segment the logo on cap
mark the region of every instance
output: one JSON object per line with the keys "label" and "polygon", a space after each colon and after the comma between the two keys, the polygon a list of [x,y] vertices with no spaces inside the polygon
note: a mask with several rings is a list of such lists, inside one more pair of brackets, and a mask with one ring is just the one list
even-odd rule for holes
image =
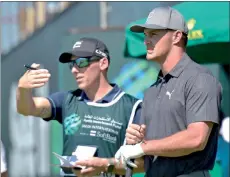
{"label": "logo on cap", "polygon": [[83,41],[78,41],[73,45],[73,49],[76,48],[82,47],[81,46],[81,45]]}
{"label": "logo on cap", "polygon": [[146,23],[148,23],[149,19],[150,21],[154,14],[154,11],[153,11],[151,12],[150,12],[149,16],[147,18]]}
{"label": "logo on cap", "polygon": [[103,52],[97,49],[95,52],[100,55],[104,57],[107,57],[107,55]]}

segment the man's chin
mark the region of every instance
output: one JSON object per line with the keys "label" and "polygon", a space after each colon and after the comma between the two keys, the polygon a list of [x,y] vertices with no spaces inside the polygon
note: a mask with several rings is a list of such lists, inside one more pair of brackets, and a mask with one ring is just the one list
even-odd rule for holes
{"label": "man's chin", "polygon": [[148,60],[154,60],[152,61],[156,60],[156,57],[153,55],[148,55],[147,53],[146,58]]}
{"label": "man's chin", "polygon": [[79,89],[84,90],[85,90],[85,85],[81,83],[78,83],[77,81],[77,85]]}

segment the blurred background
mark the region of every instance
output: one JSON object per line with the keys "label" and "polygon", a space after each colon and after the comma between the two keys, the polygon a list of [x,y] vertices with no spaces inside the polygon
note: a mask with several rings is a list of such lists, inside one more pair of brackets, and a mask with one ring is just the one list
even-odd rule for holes
{"label": "blurred background", "polygon": [[[230,86],[229,81],[230,77],[229,34],[229,2],[116,2],[48,2],[1,2],[1,71],[2,77],[1,82],[1,140],[5,146],[10,177],[47,177],[59,175],[59,169],[50,165],[59,163],[52,154],[52,152],[62,153],[62,126],[56,122],[45,122],[35,117],[24,117],[16,112],[16,89],[18,80],[25,71],[23,64],[40,63],[43,67],[48,69],[52,76],[50,82],[45,86],[34,91],[34,95],[41,96],[47,96],[51,93],[62,90],[76,89],[75,82],[67,66],[58,63],[58,58],[61,52],[71,49],[76,40],[84,36],[96,37],[105,42],[109,49],[112,57],[109,72],[109,78],[111,82],[115,82],[127,92],[139,98],[143,98],[143,91],[151,85],[156,79],[159,69],[156,64],[147,62],[144,58],[143,36],[130,33],[127,29],[130,24],[137,20],[143,20],[154,7],[161,6],[171,6],[176,8],[184,15],[190,29],[188,47],[188,53],[200,63],[209,68],[222,84],[223,88],[223,100],[222,105],[223,115],[222,119],[226,122],[220,132],[218,152],[215,166],[211,173],[212,177],[229,177],[229,122],[229,118]],[[142,173],[135,176],[143,176]]]}

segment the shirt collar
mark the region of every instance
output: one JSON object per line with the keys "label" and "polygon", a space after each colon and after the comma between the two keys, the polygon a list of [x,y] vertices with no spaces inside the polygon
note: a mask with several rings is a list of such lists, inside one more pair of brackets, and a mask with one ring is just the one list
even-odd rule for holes
{"label": "shirt collar", "polygon": [[[103,98],[97,101],[97,103],[107,103],[111,102],[115,97],[116,99],[116,97],[121,91],[121,90],[118,86],[117,84],[112,84],[114,83],[110,84],[113,88],[110,92],[106,94]],[[83,91],[82,91],[80,96],[79,99],[79,100],[84,101],[82,100],[86,101],[90,101],[85,92]]]}
{"label": "shirt collar", "polygon": [[[187,65],[188,63],[189,65],[190,60],[191,60],[187,54],[185,53],[184,53],[181,59],[175,66],[168,74],[166,74],[165,78],[167,78],[171,77],[171,76],[175,77],[179,77],[180,75],[184,70]],[[164,77],[162,71],[163,70],[160,70],[158,76],[158,80],[161,79],[163,79]]]}
{"label": "shirt collar", "polygon": [[179,77],[180,75],[184,70],[191,60],[187,54],[185,53],[184,53],[181,59],[176,65],[169,73],[171,75],[175,77]]}

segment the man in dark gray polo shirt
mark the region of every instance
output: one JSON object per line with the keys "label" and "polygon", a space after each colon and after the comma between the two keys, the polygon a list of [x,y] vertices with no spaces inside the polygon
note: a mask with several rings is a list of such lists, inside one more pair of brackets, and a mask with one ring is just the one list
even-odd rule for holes
{"label": "man in dark gray polo shirt", "polygon": [[116,160],[121,160],[124,165],[136,166],[129,160],[144,156],[145,162],[145,171],[147,177],[209,177],[209,171],[213,168],[217,149],[217,144],[219,121],[219,112],[221,103],[222,87],[209,70],[191,60],[185,50],[187,41],[188,29],[185,21],[182,15],[177,11],[169,7],[160,7],[153,10],[149,15],[144,25],[135,25],[131,27],[131,31],[145,34],[145,43],[147,51],[146,59],[157,62],[162,67],[157,80],[145,93],[141,118],[143,123],[143,126],[132,124],[127,130],[126,136],[128,145],[122,146],[115,155]]}

